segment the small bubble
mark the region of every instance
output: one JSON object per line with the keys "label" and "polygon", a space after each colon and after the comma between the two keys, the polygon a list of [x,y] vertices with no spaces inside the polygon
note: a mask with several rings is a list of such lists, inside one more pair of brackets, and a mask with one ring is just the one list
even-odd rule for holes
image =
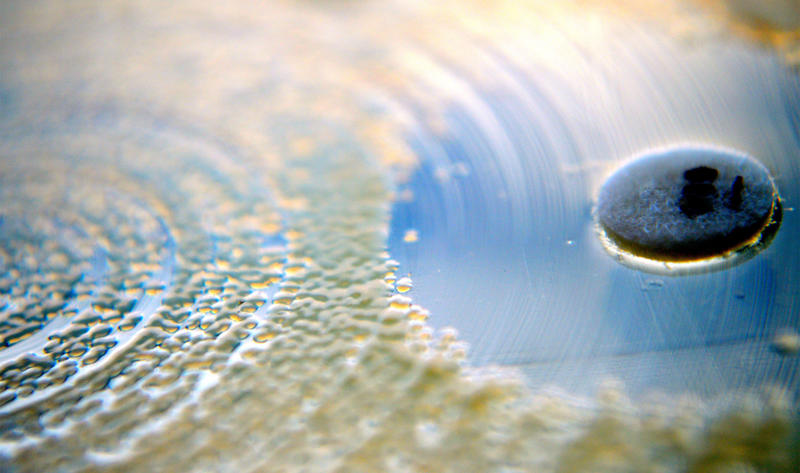
{"label": "small bubble", "polygon": [[429,312],[418,305],[412,305],[409,313],[408,314],[408,318],[413,321],[423,322],[429,318]]}
{"label": "small bubble", "polygon": [[404,233],[403,240],[406,243],[414,243],[418,241],[419,237],[418,231],[414,229],[409,229]]}
{"label": "small bubble", "polygon": [[448,343],[453,341],[457,339],[458,333],[457,329],[453,327],[443,327],[439,332],[440,341],[441,340]]}
{"label": "small bubble", "polygon": [[389,304],[390,308],[397,309],[397,310],[406,311],[410,309],[411,305],[411,300],[407,297],[399,295],[394,295],[389,300]]}
{"label": "small bubble", "polygon": [[777,353],[784,356],[790,356],[800,353],[800,335],[794,329],[786,328],[779,331],[773,339],[772,346]]}
{"label": "small bubble", "polygon": [[403,277],[396,281],[396,286],[395,286],[398,292],[405,293],[409,291],[413,288],[413,284],[411,279],[407,277]]}

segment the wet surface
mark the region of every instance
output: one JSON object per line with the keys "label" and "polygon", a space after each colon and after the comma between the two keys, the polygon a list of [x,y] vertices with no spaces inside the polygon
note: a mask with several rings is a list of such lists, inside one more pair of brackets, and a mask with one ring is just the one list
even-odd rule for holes
{"label": "wet surface", "polygon": [[[644,391],[657,387],[713,393],[770,382],[796,387],[797,364],[772,352],[769,342],[779,328],[796,324],[798,263],[793,246],[798,230],[792,207],[797,198],[797,78],[769,53],[715,44],[686,46],[663,37],[641,38],[635,30],[629,34],[624,55],[595,56],[587,52],[579,75],[569,75],[570,66],[549,64],[530,77],[510,67],[502,82],[519,94],[513,99],[477,85],[447,112],[451,132],[440,137],[421,131],[411,137],[422,163],[406,189],[415,199],[394,204],[390,252],[415,282],[414,300],[438,315],[431,323],[457,327],[470,346],[471,359],[477,364],[498,363],[520,366],[538,383],[551,381],[591,392],[596,385],[595,372],[616,376]],[[749,261],[717,273],[670,277],[621,266],[606,255],[593,227],[592,210],[604,180],[633,157],[691,147],[734,148],[757,156],[774,177],[788,211],[772,245]],[[724,175],[711,205],[733,214],[726,187],[734,185],[737,174]],[[695,216],[688,223],[709,218],[700,195],[684,205]],[[730,350],[744,355],[749,376],[743,376],[740,363],[731,363]],[[753,212],[753,228],[773,202],[758,200],[763,205]],[[420,241],[410,244],[400,238],[410,228],[418,232]],[[690,374],[682,368],[689,362],[700,368]],[[686,167],[675,170],[682,186]],[[628,219],[632,229],[643,228]],[[736,225],[752,226],[737,218]],[[681,186],[673,199],[681,199]]]}
{"label": "wet surface", "polygon": [[[284,2],[268,6],[244,2],[6,2],[0,5],[0,444],[0,471],[233,471],[518,472],[760,470],[778,472],[797,470],[797,267],[796,239],[798,83],[785,55],[720,32],[706,12],[675,4],[516,3]],[[607,255],[595,232],[592,210],[603,181],[630,158],[664,146],[721,146],[757,157],[774,178],[784,204],[784,220],[771,245],[746,262],[715,272],[663,278],[619,264]],[[680,169],[677,212],[696,222],[720,209],[744,211],[749,204],[750,176],[700,164]]]}

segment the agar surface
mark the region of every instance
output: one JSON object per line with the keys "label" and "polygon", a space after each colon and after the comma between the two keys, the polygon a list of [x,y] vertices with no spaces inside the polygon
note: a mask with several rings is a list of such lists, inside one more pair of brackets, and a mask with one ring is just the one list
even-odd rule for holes
{"label": "agar surface", "polygon": [[461,84],[404,41],[412,40],[485,81],[483,64],[467,64],[457,31],[500,38],[510,27],[526,47],[565,40],[559,34],[542,41],[528,33],[559,24],[587,45],[602,10],[586,18],[580,3],[565,8],[579,16],[561,16],[548,1],[531,7],[510,5],[488,13],[482,6],[446,3],[431,7],[390,4],[378,12],[353,4],[320,6],[290,1],[265,10],[249,2],[214,3],[205,10],[194,2],[82,2],[3,5],[0,100],[2,238],[0,412],[0,469],[12,471],[381,471],[707,471],[722,467],[791,471],[793,407],[780,395],[721,412],[684,401],[635,405],[611,388],[590,409],[552,395],[533,396],[512,372],[477,373],[461,365],[465,349],[451,330],[436,335],[426,323],[429,313],[401,294],[412,287],[384,252],[391,188],[416,162],[403,139],[409,114],[391,94],[406,95],[428,105],[421,112],[432,123],[440,116],[442,99]]}

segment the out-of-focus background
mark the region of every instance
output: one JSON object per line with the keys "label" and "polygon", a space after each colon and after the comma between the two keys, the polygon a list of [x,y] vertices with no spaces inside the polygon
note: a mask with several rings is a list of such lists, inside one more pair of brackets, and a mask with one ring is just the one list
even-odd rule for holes
{"label": "out-of-focus background", "polygon": [[[259,4],[247,2],[3,2],[0,12],[0,469],[11,471],[653,471],[797,471],[800,257],[796,250],[800,136],[800,5],[794,1],[444,1],[286,1]],[[781,196],[784,220],[772,244],[754,258],[722,271],[680,276],[653,275],[620,265],[603,251],[593,226],[592,208],[602,180],[631,157],[651,150],[700,145],[745,152],[769,168]]]}

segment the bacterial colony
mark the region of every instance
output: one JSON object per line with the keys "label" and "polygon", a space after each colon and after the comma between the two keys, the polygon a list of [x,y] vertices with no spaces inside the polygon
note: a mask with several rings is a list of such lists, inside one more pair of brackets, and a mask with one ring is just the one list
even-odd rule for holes
{"label": "bacterial colony", "polygon": [[[708,405],[690,396],[638,402],[626,400],[623,389],[610,388],[589,402],[530,390],[517,375],[501,370],[474,371],[463,363],[466,349],[453,330],[433,331],[426,321],[430,315],[413,301],[413,285],[385,250],[394,184],[409,176],[415,161],[402,136],[416,125],[446,132],[442,109],[460,86],[433,74],[434,59],[472,63],[457,48],[465,36],[474,35],[539,53],[538,61],[561,59],[541,45],[594,41],[591,31],[601,20],[624,30],[625,21],[579,5],[502,6],[490,11],[472,4],[362,6],[289,2],[265,10],[241,1],[199,8],[192,2],[112,2],[2,6],[0,161],[0,470],[17,472],[70,471],[548,472],[789,471],[798,464],[793,402],[778,394],[739,399],[730,405]],[[492,81],[476,60],[470,80]],[[420,105],[413,115],[404,104]]]}

